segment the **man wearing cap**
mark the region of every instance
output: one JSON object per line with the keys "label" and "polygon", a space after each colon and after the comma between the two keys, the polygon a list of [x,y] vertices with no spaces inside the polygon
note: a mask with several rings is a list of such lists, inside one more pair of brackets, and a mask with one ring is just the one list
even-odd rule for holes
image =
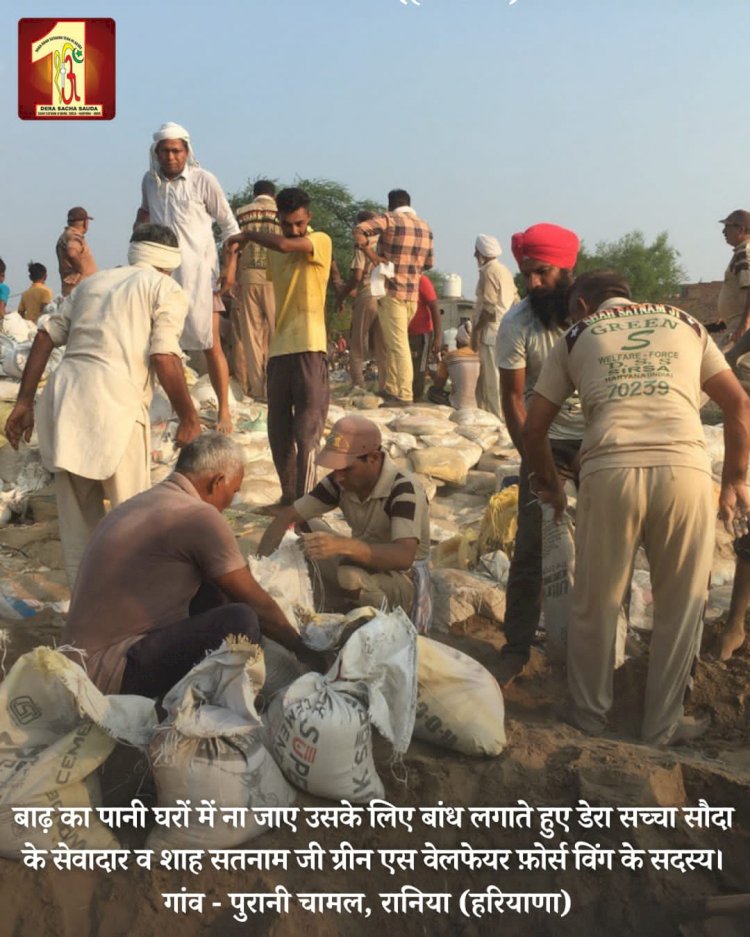
{"label": "man wearing cap", "polygon": [[94,220],[83,207],[78,206],[70,209],[67,216],[67,225],[57,242],[56,251],[61,281],[61,290],[63,297],[68,296],[77,284],[98,270],[85,236],[89,226],[89,221]]}
{"label": "man wearing cap", "polygon": [[501,244],[494,236],[481,234],[476,238],[474,255],[479,269],[473,325],[472,345],[479,353],[481,365],[479,382],[477,386],[477,400],[479,407],[502,417],[499,387],[499,376],[496,358],[497,333],[504,314],[519,298],[511,271],[498,260],[502,252]]}
{"label": "man wearing cap", "polygon": [[420,484],[413,475],[400,472],[381,446],[381,432],[376,424],[360,416],[347,416],[336,422],[316,462],[332,471],[310,492],[285,509],[269,526],[261,542],[259,552],[265,556],[274,551],[290,525],[306,523],[315,528],[314,520],[339,507],[352,531],[352,537],[344,537],[325,529],[302,535],[306,557],[318,567],[323,580],[326,607],[336,610],[366,605],[400,607],[413,616],[419,598],[417,586],[428,560],[430,539],[427,498]]}
{"label": "man wearing cap", "polygon": [[113,506],[150,487],[149,405],[153,375],[157,376],[179,418],[176,445],[187,443],[200,433],[200,424],[185,382],[179,340],[188,305],[183,289],[170,276],[181,262],[175,232],[160,225],[142,225],[131,237],[127,266],[101,271],[86,278],[46,321],[35,337],[21,382],[17,403],[6,423],[5,434],[15,449],[23,437],[28,443],[34,424],[34,397],[53,347],[66,346],[62,361],[50,377],[35,409],[42,465],[54,475],[61,538],[68,581],[73,585],[83,553],[99,520],[104,516],[104,499]]}
{"label": "man wearing cap", "polygon": [[[542,605],[542,548],[540,507],[530,489],[522,435],[526,417],[526,407],[544,362],[568,323],[566,295],[571,284],[580,241],[574,232],[556,225],[541,223],[514,235],[511,244],[513,254],[527,283],[528,295],[505,315],[498,331],[496,353],[500,376],[502,408],[508,430],[521,457],[518,503],[518,529],[506,593],[505,644],[501,651],[500,682],[507,683],[521,672],[529,658],[531,645],[539,622]],[[558,468],[569,476],[573,473],[583,433],[583,419],[577,395],[573,394],[565,402],[550,429],[552,449]]]}
{"label": "man wearing cap", "polygon": [[180,343],[184,351],[201,351],[205,353],[211,383],[218,400],[218,431],[224,433],[233,431],[229,407],[229,371],[220,340],[220,313],[223,307],[219,298],[219,263],[212,227],[214,222],[219,226],[222,243],[239,232],[239,228],[219,182],[213,174],[201,168],[194,155],[189,132],[179,124],[167,122],[154,134],[150,152],[150,167],[142,182],[142,201],[137,213],[135,225],[150,221],[175,228],[183,259],[174,276],[188,296],[188,313]]}

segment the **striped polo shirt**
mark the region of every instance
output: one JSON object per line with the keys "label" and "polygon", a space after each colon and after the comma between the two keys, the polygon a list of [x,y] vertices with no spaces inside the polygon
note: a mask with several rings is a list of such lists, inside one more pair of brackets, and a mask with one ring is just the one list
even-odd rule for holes
{"label": "striped polo shirt", "polygon": [[380,475],[373,489],[364,501],[351,492],[343,490],[334,480],[331,474],[322,479],[313,490],[294,503],[295,510],[306,520],[319,517],[339,507],[351,529],[353,538],[375,545],[391,543],[401,539],[418,539],[415,560],[423,560],[429,555],[430,539],[428,504],[425,492],[420,483],[413,475],[400,472],[388,455],[384,453],[384,460]]}

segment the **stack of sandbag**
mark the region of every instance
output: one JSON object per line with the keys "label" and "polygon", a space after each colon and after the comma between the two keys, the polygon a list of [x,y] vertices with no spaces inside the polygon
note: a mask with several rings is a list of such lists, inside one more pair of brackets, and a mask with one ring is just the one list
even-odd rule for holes
{"label": "stack of sandbag", "polygon": [[97,770],[110,754],[117,740],[145,748],[157,721],[153,701],[137,696],[104,696],[91,682],[82,668],[61,653],[48,647],[39,647],[19,658],[0,686],[0,856],[18,858],[26,842],[46,850],[64,843],[76,849],[111,849],[119,846],[116,836],[92,813],[88,827],[68,827],[55,812],[49,829],[27,828],[15,824],[12,807],[97,807],[102,805]]}
{"label": "stack of sandbag", "polygon": [[404,754],[411,738],[416,708],[416,635],[413,625],[400,608],[391,613],[379,613],[351,635],[327,674],[307,673],[274,698],[269,708],[268,723],[273,753],[286,778],[298,788],[321,797],[352,802],[365,802],[384,796],[384,788],[373,761],[371,732],[373,725],[392,745],[397,758]]}
{"label": "stack of sandbag", "polygon": [[424,740],[436,745],[470,755],[499,755],[505,747],[506,741],[504,726],[504,703],[501,690],[496,680],[479,662],[457,650],[420,635],[417,639],[417,671],[418,691],[414,737]]}
{"label": "stack of sandbag", "polygon": [[153,826],[147,841],[148,848],[231,848],[259,835],[267,829],[256,822],[250,808],[242,825],[235,825],[230,817],[224,818],[209,807],[240,808],[280,807],[291,805],[295,796],[264,744],[264,729],[253,702],[265,679],[263,654],[259,646],[244,639],[230,637],[192,669],[163,699],[167,717],[155,731],[148,750],[157,790],[158,807],[173,807],[181,800],[190,801],[194,808],[208,805],[204,823],[194,811],[188,827]]}

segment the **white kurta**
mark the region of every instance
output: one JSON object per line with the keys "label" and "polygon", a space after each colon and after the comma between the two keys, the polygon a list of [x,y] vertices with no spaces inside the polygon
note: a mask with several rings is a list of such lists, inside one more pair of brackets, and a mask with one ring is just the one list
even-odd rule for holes
{"label": "white kurta", "polygon": [[212,329],[213,292],[218,285],[219,269],[218,256],[211,225],[215,221],[220,226],[222,242],[239,232],[239,228],[219,182],[213,174],[199,167],[187,165],[182,173],[169,181],[158,170],[145,173],[142,184],[142,208],[149,213],[151,222],[172,227],[177,234],[183,262],[174,275],[188,295],[188,313],[180,343],[184,350],[208,349],[213,345]]}
{"label": "white kurta", "polygon": [[56,346],[66,345],[64,357],[50,378],[35,408],[41,460],[49,472],[64,470],[96,481],[110,478],[121,461],[136,423],[149,427],[148,407],[152,391],[151,354],[181,354],[179,342],[188,306],[184,291],[172,278],[145,264],[101,271],[82,281],[42,327]]}

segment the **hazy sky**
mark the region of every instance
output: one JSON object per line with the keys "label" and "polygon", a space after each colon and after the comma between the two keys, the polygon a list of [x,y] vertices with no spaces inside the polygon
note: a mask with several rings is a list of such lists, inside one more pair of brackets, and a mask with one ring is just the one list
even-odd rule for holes
{"label": "hazy sky", "polygon": [[[100,267],[123,263],[153,131],[165,120],[176,120],[189,128],[198,160],[231,192],[259,173],[290,181],[295,175],[333,179],[347,185],[355,196],[382,199],[392,186],[410,190],[414,207],[434,228],[437,267],[463,275],[465,296],[474,293],[473,238],[480,232],[498,235],[510,266],[509,235],[541,220],[571,226],[590,245],[640,227],[649,239],[666,228],[691,279],[720,279],[729,257],[717,220],[736,207],[750,207],[747,174],[750,140],[745,79],[750,13],[748,0],[460,0],[285,0],[240,0],[86,3],[3,3],[0,27],[6,46],[0,69],[2,199],[0,253],[8,266],[6,280],[15,294],[27,286],[26,261],[39,259],[50,268],[50,286],[59,288],[53,248],[70,205],[83,204],[95,218],[88,237]],[[112,122],[28,122],[17,118],[17,17],[112,16],[117,22],[117,116]]]}

